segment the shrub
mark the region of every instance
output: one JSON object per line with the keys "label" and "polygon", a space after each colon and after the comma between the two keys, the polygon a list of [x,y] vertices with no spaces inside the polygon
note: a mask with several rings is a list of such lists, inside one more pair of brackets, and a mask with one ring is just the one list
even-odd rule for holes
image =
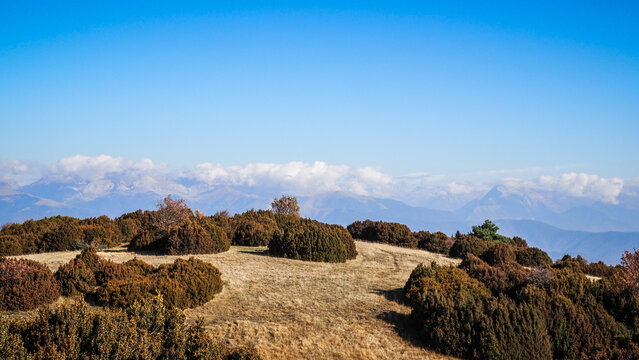
{"label": "shrub", "polygon": [[449,243],[451,245],[448,239],[449,239],[447,235],[441,232],[431,233],[427,231],[420,231],[413,234],[417,241],[417,248],[433,252],[444,254],[448,254],[450,249]]}
{"label": "shrub", "polygon": [[230,239],[227,234],[227,232],[224,228],[219,226],[213,222],[208,220],[209,218],[203,218],[200,222],[201,226],[207,231],[212,240],[213,246],[213,253],[217,253],[221,252],[228,251],[230,247]]}
{"label": "shrub", "polygon": [[344,232],[333,226],[306,219],[301,219],[293,226],[288,226],[280,232],[277,232],[269,244],[269,252],[274,255],[303,260],[331,262],[343,262],[356,256],[353,239],[346,236]]}
{"label": "shrub", "polygon": [[155,286],[148,277],[135,276],[118,279],[112,279],[96,289],[94,298],[97,304],[114,308],[125,308],[131,306],[134,302],[143,300],[154,293]]}
{"label": "shrub", "polygon": [[337,234],[345,248],[346,259],[352,259],[356,258],[357,254],[355,243],[352,237],[348,231],[342,226],[333,224],[334,225],[327,225]]}
{"label": "shrub", "polygon": [[10,256],[19,255],[25,252],[22,246],[21,239],[18,235],[0,235],[0,256]]}
{"label": "shrub", "polygon": [[71,249],[75,243],[83,241],[84,236],[81,228],[74,223],[65,222],[60,226],[44,234],[40,240],[40,247],[44,252],[57,251],[63,251]]}
{"label": "shrub", "polygon": [[161,239],[161,235],[154,230],[143,229],[134,236],[132,238],[130,242],[128,247],[130,251],[143,250],[154,250],[158,248],[158,243]]}
{"label": "shrub", "polygon": [[222,290],[222,280],[219,270],[210,264],[194,258],[187,260],[178,259],[172,264],[162,265],[156,268],[136,258],[121,264],[100,258],[93,248],[89,248],[68,263],[60,267],[56,273],[56,277],[60,283],[65,295],[82,294],[95,300],[96,304],[112,307],[124,307],[131,306],[134,302],[148,297],[155,294],[162,294],[167,306],[183,308],[198,306],[205,303]]}
{"label": "shrub", "polygon": [[548,254],[540,249],[533,247],[527,247],[516,251],[516,261],[520,264],[524,266],[532,267],[539,266],[548,266],[552,265],[552,260]]}
{"label": "shrub", "polygon": [[230,348],[211,338],[200,321],[192,325],[187,324],[185,316],[181,311],[165,307],[162,297],[153,297],[135,303],[126,312],[121,310],[93,310],[81,303],[40,310],[38,314],[25,319],[5,319],[0,316],[0,357],[8,359],[68,359],[72,360],[105,358],[112,359],[206,359],[211,360],[260,359],[256,352],[242,348]]}
{"label": "shrub", "polygon": [[514,237],[510,239],[509,244],[514,246],[516,247],[527,248],[528,246],[527,241],[521,237],[515,236]]}
{"label": "shrub", "polygon": [[198,306],[212,299],[215,294],[221,291],[222,287],[221,276],[219,270],[210,264],[194,258],[188,260],[178,259],[172,264],[162,265],[156,268],[136,258],[121,264],[100,258],[90,247],[68,263],[60,267],[56,273],[56,277],[62,286],[64,295],[82,294],[95,300],[96,304],[112,307],[130,307],[134,302],[155,294],[162,294],[167,306],[183,308]]}
{"label": "shrub", "polygon": [[163,295],[164,299],[168,306],[174,306],[180,308],[187,308],[199,306],[211,300],[214,296],[222,290],[222,285],[221,274],[217,268],[210,264],[194,258],[187,259],[189,260],[177,259],[173,264],[167,265],[161,265],[153,275],[152,278],[156,284],[157,292]]}
{"label": "shrub", "polygon": [[516,258],[515,254],[511,246],[503,243],[498,242],[489,247],[486,251],[482,253],[481,258],[485,261],[492,266],[496,266],[508,264],[515,262]]}
{"label": "shrub", "polygon": [[454,244],[450,247],[450,257],[463,258],[469,253],[480,257],[482,256],[484,252],[488,250],[489,246],[487,242],[480,239],[472,235],[459,235],[455,240]]}
{"label": "shrub", "polygon": [[512,261],[511,246],[498,243],[486,252],[484,258],[492,262],[493,266],[468,252],[459,268],[421,265],[414,270],[404,288],[405,298],[413,309],[412,316],[424,341],[428,346],[444,353],[466,358],[560,359],[627,359],[637,354],[639,335],[639,300],[628,287],[615,287],[609,278],[594,282],[587,279],[581,271],[582,258],[564,257],[561,268],[534,267],[529,271]]}
{"label": "shrub", "polygon": [[0,310],[30,310],[35,308],[40,305],[52,302],[58,298],[60,294],[58,285],[51,271],[44,265],[35,261],[22,259],[16,259],[0,258]]}
{"label": "shrub", "polygon": [[[211,237],[210,233],[195,220],[186,220],[177,227],[173,227],[170,231],[164,249],[160,248],[161,252],[173,255],[182,254],[193,254],[216,253],[224,250],[228,250],[226,239],[218,236],[215,242]],[[224,241],[223,245],[219,241]]]}
{"label": "shrub", "polygon": [[368,241],[378,242],[411,248],[417,248],[417,239],[416,239],[408,226],[398,223],[366,220],[362,222],[357,221],[347,227],[348,230],[353,238]]}
{"label": "shrub", "polygon": [[275,234],[279,229],[274,215],[271,211],[263,210],[250,210],[234,216],[234,233],[232,241],[233,245],[252,246],[267,246]]}
{"label": "shrub", "polygon": [[545,327],[544,317],[536,308],[527,305],[519,306],[507,298],[494,298],[482,283],[469,277],[463,270],[452,267],[440,267],[433,263],[430,267],[418,266],[412,273],[404,289],[405,294],[413,309],[412,316],[418,324],[423,339],[430,347],[447,354],[468,358],[496,359],[505,358],[536,359],[551,359],[550,339]]}
{"label": "shrub", "polygon": [[61,265],[58,269],[55,274],[56,279],[60,287],[61,294],[65,296],[69,296],[81,294],[85,294],[93,290],[97,284],[94,273],[90,267],[85,264],[83,260],[77,258],[71,260],[69,263]]}

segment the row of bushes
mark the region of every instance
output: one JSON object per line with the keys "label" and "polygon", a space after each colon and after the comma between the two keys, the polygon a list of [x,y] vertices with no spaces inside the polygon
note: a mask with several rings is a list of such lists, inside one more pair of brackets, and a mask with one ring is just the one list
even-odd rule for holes
{"label": "row of bushes", "polygon": [[212,299],[215,294],[220,292],[222,288],[221,274],[213,265],[194,258],[186,260],[178,259],[172,264],[161,265],[157,268],[137,259],[130,260],[121,264],[100,258],[93,248],[83,250],[75,259],[57,269],[55,276],[59,283],[63,295],[68,296],[81,294],[100,305],[112,307],[126,307],[137,301],[155,294],[161,294],[168,307],[189,308],[201,305]]}
{"label": "row of bushes", "polygon": [[182,221],[179,225],[170,227],[168,231],[162,231],[155,229],[144,229],[134,236],[129,245],[129,249],[134,251],[143,250],[150,250],[165,254],[173,255],[184,254],[197,254],[216,253],[227,251],[230,247],[230,243],[226,232],[220,227],[208,220],[208,218],[198,219],[193,218]]}
{"label": "row of bushes", "polygon": [[134,237],[129,246],[131,250],[151,250],[166,254],[203,253],[213,253],[228,250],[230,238],[232,244],[243,246],[268,246],[272,255],[312,261],[343,262],[356,256],[355,244],[349,232],[339,225],[330,225],[307,219],[303,219],[295,214],[285,214],[264,210],[250,210],[232,217],[225,213],[219,213],[209,217],[200,216],[185,220],[177,226],[171,226],[167,232],[152,228],[144,230]]}
{"label": "row of bushes", "polygon": [[93,248],[87,248],[68,263],[61,266],[54,274],[44,265],[33,260],[0,258],[0,310],[31,310],[41,305],[50,303],[56,300],[60,294],[67,296],[81,295],[99,305],[113,307],[126,307],[141,299],[157,294],[161,294],[168,307],[191,308],[207,302],[223,289],[220,271],[210,264],[194,258],[186,260],[178,259],[172,264],[166,264],[155,267],[137,259],[133,259],[121,264],[99,257]]}
{"label": "row of bushes", "polygon": [[38,314],[27,318],[7,319],[0,316],[0,358],[5,359],[165,359],[251,360],[260,359],[255,351],[244,348],[231,348],[211,338],[200,321],[192,326],[186,323],[184,314],[179,310],[167,307],[164,300],[160,296],[136,302],[127,310],[91,310],[83,302],[40,310]]}
{"label": "row of bushes", "polygon": [[357,221],[346,227],[353,237],[361,240],[378,242],[405,247],[421,249],[463,259],[469,254],[482,258],[496,247],[503,252],[507,247],[509,253],[513,253],[516,262],[526,267],[551,266],[558,268],[569,267],[585,274],[602,277],[610,277],[614,274],[618,267],[609,266],[600,261],[595,263],[589,263],[580,256],[573,258],[568,255],[554,263],[547,253],[538,248],[528,246],[525,240],[517,236],[510,238],[497,233],[499,228],[487,219],[482,225],[474,226],[469,234],[456,233],[455,237],[450,237],[441,232],[431,233],[427,231],[412,232],[405,224],[366,220],[364,221]]}
{"label": "row of bushes", "polygon": [[109,247],[119,244],[127,238],[126,232],[128,228],[127,222],[119,219],[113,220],[105,216],[95,218],[81,219],[64,216],[56,216],[35,220],[28,220],[21,224],[6,224],[0,231],[0,255],[8,256],[21,254],[71,250],[85,247],[89,245],[99,247]]}
{"label": "row of bushes", "polygon": [[422,339],[427,346],[446,354],[467,358],[498,359],[506,358],[513,359],[633,359],[639,357],[639,301],[628,289],[620,289],[612,286],[608,278],[594,283],[585,278],[584,274],[569,267],[557,268],[543,267],[525,268],[516,262],[516,256],[504,242],[486,251],[481,258],[468,253],[459,267],[428,266],[420,265],[412,273],[404,288],[405,299],[413,308],[412,315]]}
{"label": "row of bushes", "polygon": [[488,220],[482,225],[473,227],[473,231],[469,234],[462,234],[458,232],[453,238],[441,232],[432,233],[427,231],[412,232],[408,226],[402,224],[389,222],[365,220],[366,221],[356,221],[347,227],[353,238],[369,241],[384,243],[411,248],[416,248],[460,258],[470,253],[476,256],[480,256],[489,249],[498,244],[509,246],[516,255],[516,261],[525,266],[552,265],[552,259],[540,249],[528,247],[526,241],[518,237],[509,238],[497,233],[499,228]]}

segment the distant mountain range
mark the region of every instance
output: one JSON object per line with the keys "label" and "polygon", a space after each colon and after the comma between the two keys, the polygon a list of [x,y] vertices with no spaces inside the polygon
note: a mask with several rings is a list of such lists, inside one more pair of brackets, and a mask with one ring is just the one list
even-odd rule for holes
{"label": "distant mountain range", "polygon": [[[347,225],[356,220],[370,219],[401,222],[416,230],[442,231],[451,235],[457,230],[468,232],[473,225],[492,218],[507,236],[518,235],[527,239],[530,244],[546,250],[554,259],[566,254],[580,254],[592,261],[602,260],[612,264],[617,263],[623,250],[639,246],[639,204],[636,197],[620,198],[620,203],[615,205],[550,193],[515,194],[496,185],[482,196],[470,201],[453,211],[441,210],[409,205],[397,200],[360,196],[342,192],[335,192],[309,196],[298,195],[302,215],[327,222]],[[119,186],[95,191],[88,186],[96,186],[76,179],[43,180],[21,187],[11,184],[0,184],[0,223],[17,222],[61,214],[78,217],[91,217],[105,214],[111,217],[139,209],[153,209],[159,199],[167,194],[158,191]],[[236,186],[207,187],[197,183],[182,183],[178,196],[186,199],[192,208],[211,214],[218,210],[228,210],[233,213],[253,208],[268,208],[272,199],[286,192],[276,187]]]}

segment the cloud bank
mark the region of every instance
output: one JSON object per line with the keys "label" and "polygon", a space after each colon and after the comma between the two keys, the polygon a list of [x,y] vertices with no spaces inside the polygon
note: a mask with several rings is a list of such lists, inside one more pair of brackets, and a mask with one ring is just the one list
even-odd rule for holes
{"label": "cloud bank", "polygon": [[27,179],[74,184],[77,193],[73,196],[88,201],[113,192],[132,194],[150,192],[161,194],[171,193],[188,198],[219,187],[232,186],[263,187],[301,196],[343,191],[354,195],[389,198],[405,201],[413,205],[423,205],[436,198],[455,206],[482,195],[496,185],[505,193],[526,196],[542,201],[551,194],[560,196],[580,198],[611,204],[617,204],[619,195],[624,191],[624,178],[605,178],[598,175],[572,172],[554,176],[541,176],[534,178],[504,178],[490,182],[474,183],[442,175],[423,173],[394,176],[374,167],[352,167],[345,165],[334,165],[319,161],[311,163],[301,162],[291,162],[283,164],[259,163],[237,166],[223,166],[208,162],[175,171],[168,171],[166,165],[154,163],[150,158],[137,161],[106,155],[93,157],[78,155],[61,159],[52,165],[42,165],[11,160],[0,160],[0,182],[23,185]]}

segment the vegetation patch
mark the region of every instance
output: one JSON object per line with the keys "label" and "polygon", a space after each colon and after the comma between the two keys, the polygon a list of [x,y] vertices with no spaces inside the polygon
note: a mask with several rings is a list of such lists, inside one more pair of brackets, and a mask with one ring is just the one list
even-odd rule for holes
{"label": "vegetation patch", "polygon": [[571,267],[526,269],[515,262],[507,247],[495,246],[485,254],[485,261],[469,253],[459,267],[442,267],[435,264],[415,268],[404,288],[405,298],[413,309],[412,316],[426,345],[440,352],[464,358],[508,359],[629,359],[639,357],[638,337],[639,303],[627,287],[616,287],[607,279],[594,282],[587,279],[581,271],[574,271]]}
{"label": "vegetation patch", "polygon": [[43,304],[47,304],[56,300],[60,294],[58,285],[51,271],[44,265],[32,260],[0,258],[0,310],[31,310]]}
{"label": "vegetation patch", "polygon": [[353,238],[368,241],[378,242],[411,248],[417,248],[417,240],[408,226],[398,223],[366,220],[364,221],[357,221],[348,226],[347,229]]}
{"label": "vegetation patch", "polygon": [[9,320],[0,316],[0,356],[4,359],[95,359],[99,358],[118,359],[174,359],[245,360],[259,359],[258,355],[252,350],[244,348],[231,348],[211,338],[200,321],[192,326],[186,323],[184,314],[179,310],[168,307],[160,296],[135,302],[131,307],[125,310],[91,310],[83,303],[62,306],[55,308],[41,309],[37,315],[29,318]]}
{"label": "vegetation patch", "polygon": [[63,295],[83,295],[104,306],[124,308],[140,300],[156,294],[161,294],[167,306],[181,308],[189,308],[201,305],[209,301],[222,290],[221,274],[213,265],[194,258],[186,260],[178,259],[172,264],[164,265],[156,268],[137,259],[130,260],[121,264],[99,258],[94,249],[90,248],[85,250],[77,257],[59,268],[55,275],[60,285]]}
{"label": "vegetation patch", "polygon": [[296,259],[315,261],[332,262],[344,262],[349,259],[355,258],[357,254],[353,239],[341,226],[324,224],[310,219],[298,219],[285,228],[283,231],[277,232],[268,245],[270,253],[274,255]]}

